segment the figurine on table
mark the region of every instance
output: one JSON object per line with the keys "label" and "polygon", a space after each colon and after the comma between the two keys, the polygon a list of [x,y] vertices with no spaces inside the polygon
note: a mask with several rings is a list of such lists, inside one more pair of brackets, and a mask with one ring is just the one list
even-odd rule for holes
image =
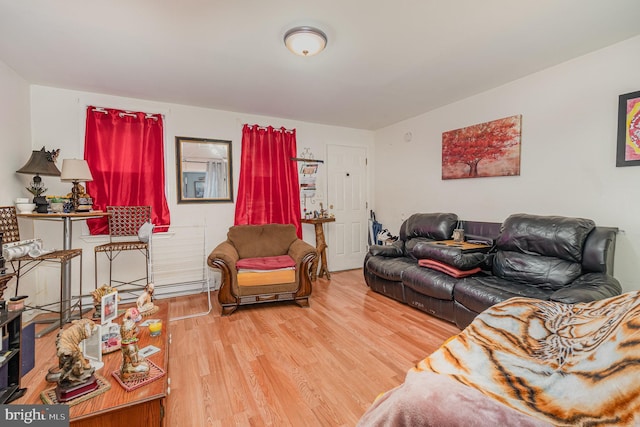
{"label": "figurine on table", "polygon": [[49,369],[46,379],[50,382],[56,382],[61,385],[72,386],[80,384],[84,382],[93,374],[94,370],[89,361],[85,358],[80,346],[80,342],[89,337],[97,330],[96,324],[89,319],[74,320],[70,327],[59,332],[56,341],[57,356],[59,359],[58,369],[54,368]]}
{"label": "figurine on table", "polygon": [[145,358],[139,354],[139,349],[137,343],[137,326],[134,319],[138,316],[137,309],[131,308],[125,313],[122,324],[120,329],[122,338],[121,343],[121,347],[123,358],[120,372],[122,380],[137,379],[145,379],[149,374],[150,368]]}
{"label": "figurine on table", "polygon": [[148,283],[145,287],[143,292],[137,299],[136,303],[139,313],[144,317],[151,315],[159,311],[159,307],[153,304],[154,283]]}
{"label": "figurine on table", "polygon": [[96,324],[91,319],[81,319],[72,321],[71,326],[59,332],[56,341],[57,356],[59,360],[58,367],[49,369],[45,379],[49,382],[56,382],[57,386],[55,391],[59,402],[65,402],[91,392],[98,388],[98,382],[94,375],[95,369],[85,357],[80,347],[80,342],[89,337],[97,330]]}

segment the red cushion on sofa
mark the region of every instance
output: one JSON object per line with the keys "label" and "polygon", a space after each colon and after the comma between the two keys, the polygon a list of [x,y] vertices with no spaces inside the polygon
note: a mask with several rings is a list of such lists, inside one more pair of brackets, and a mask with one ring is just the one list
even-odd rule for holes
{"label": "red cushion on sofa", "polygon": [[279,256],[248,258],[241,259],[236,262],[236,269],[261,270],[272,270],[295,267],[295,261],[288,255],[281,255]]}
{"label": "red cushion on sofa", "polygon": [[460,278],[468,276],[476,273],[482,270],[478,267],[468,270],[460,270],[450,265],[435,260],[429,259],[422,259],[417,262],[421,266],[433,269],[441,272],[456,278]]}

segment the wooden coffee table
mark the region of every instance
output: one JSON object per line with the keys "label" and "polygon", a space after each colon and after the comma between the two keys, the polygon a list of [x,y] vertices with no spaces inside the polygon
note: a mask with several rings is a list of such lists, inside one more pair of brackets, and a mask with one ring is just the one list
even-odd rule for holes
{"label": "wooden coffee table", "polygon": [[[149,317],[162,320],[163,326],[161,335],[157,337],[150,337],[148,328],[140,327],[138,344],[140,349],[150,344],[160,348],[160,352],[147,357],[166,373],[156,380],[132,391],[126,391],[112,375],[113,371],[120,369],[122,358],[120,351],[103,355],[104,367],[97,372],[111,384],[111,388],[104,393],[70,407],[71,426],[96,427],[143,426],[162,426],[165,407],[165,400],[168,394],[169,375],[168,366],[169,345],[171,341],[169,326],[169,301],[153,301],[161,310]],[[40,396],[41,392],[56,385],[45,381],[45,376],[49,368],[57,364],[55,341],[56,334],[50,334],[36,341],[36,363],[34,368],[22,378],[21,386],[28,389],[23,397],[14,401],[15,404],[42,404]],[[114,322],[122,324],[122,315]]]}

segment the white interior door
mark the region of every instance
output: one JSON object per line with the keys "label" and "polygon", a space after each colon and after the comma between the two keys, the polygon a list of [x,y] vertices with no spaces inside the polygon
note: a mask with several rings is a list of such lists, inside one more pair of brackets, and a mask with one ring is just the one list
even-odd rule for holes
{"label": "white interior door", "polygon": [[327,200],[331,211],[335,213],[336,221],[325,225],[325,231],[328,247],[328,266],[331,271],[337,271],[358,268],[362,266],[367,247],[368,222],[367,217],[367,188],[366,181],[367,153],[366,148],[336,145],[327,145]]}

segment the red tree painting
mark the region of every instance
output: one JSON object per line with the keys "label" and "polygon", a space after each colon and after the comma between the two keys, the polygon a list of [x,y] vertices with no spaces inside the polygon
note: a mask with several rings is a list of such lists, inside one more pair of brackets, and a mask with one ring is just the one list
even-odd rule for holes
{"label": "red tree painting", "polygon": [[520,175],[520,169],[521,115],[516,115],[455,130],[444,132],[442,136],[442,179],[448,179]]}

